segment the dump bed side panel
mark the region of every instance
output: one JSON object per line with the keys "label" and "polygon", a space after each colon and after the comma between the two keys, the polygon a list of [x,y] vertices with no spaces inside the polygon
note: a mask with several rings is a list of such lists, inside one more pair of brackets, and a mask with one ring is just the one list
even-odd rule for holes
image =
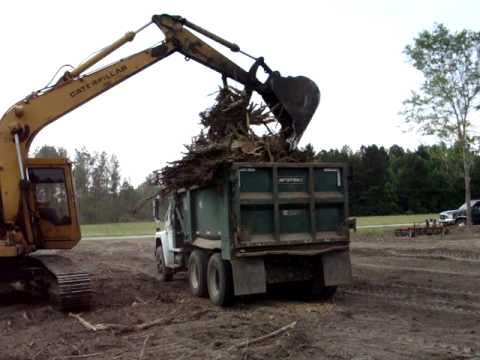
{"label": "dump bed side panel", "polygon": [[224,210],[223,205],[223,192],[216,187],[207,187],[209,188],[198,189],[191,192],[192,216],[192,225],[194,232],[194,237],[200,237],[208,239],[220,239],[222,232],[222,214]]}
{"label": "dump bed side panel", "polygon": [[185,235],[186,242],[194,246],[209,249],[221,249],[223,258],[229,260],[231,255],[232,231],[232,225],[230,221],[230,205],[231,200],[227,175],[218,179],[217,183],[210,186],[190,189],[177,194],[178,204],[182,206],[177,218],[181,218],[182,231]]}

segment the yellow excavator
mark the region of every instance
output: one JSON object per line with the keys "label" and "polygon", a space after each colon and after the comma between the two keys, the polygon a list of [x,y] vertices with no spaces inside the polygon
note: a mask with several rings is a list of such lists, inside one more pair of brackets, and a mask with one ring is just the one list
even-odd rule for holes
{"label": "yellow excavator", "polygon": [[[0,120],[0,282],[8,283],[21,281],[33,285],[49,294],[52,301],[65,311],[89,308],[92,297],[91,281],[88,273],[68,258],[51,252],[44,254],[33,254],[39,249],[72,249],[81,239],[80,225],[70,162],[66,159],[28,158],[28,152],[34,138],[42,129],[62,116],[155,63],[177,52],[220,73],[224,81],[232,79],[244,85],[247,92],[260,94],[282,126],[282,132],[292,147],[296,146],[318,105],[320,94],[314,82],[305,77],[284,77],[269,68],[262,58],[255,58],[243,52],[238,45],[232,43],[181,17],[164,14],[153,16],[151,21],[136,31],[128,33],[72,70],[64,73],[54,85],[34,92],[12,106]],[[166,37],[162,43],[134,54],[90,73],[85,72],[115,50],[134,39],[137,34],[151,24],[157,25]],[[255,60],[252,66],[247,72],[198,37],[194,31],[235,52],[239,52]],[[257,79],[256,72],[261,66],[268,75],[268,79],[262,82]]]}

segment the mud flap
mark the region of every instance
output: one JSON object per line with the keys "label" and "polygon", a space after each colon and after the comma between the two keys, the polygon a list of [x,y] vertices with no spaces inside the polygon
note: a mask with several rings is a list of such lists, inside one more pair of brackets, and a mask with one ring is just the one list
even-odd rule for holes
{"label": "mud flap", "polygon": [[264,262],[263,258],[250,258],[252,259],[231,260],[233,278],[234,292],[235,296],[242,295],[257,294],[266,292],[266,275]]}
{"label": "mud flap", "polygon": [[350,256],[348,251],[342,251],[338,252],[333,252],[322,254],[323,278],[325,286],[329,286],[344,285],[351,284],[352,280],[352,272],[351,267]]}

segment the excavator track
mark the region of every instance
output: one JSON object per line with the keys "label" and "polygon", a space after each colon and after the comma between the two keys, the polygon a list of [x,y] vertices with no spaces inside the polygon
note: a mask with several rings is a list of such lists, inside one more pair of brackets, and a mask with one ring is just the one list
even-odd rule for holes
{"label": "excavator track", "polygon": [[50,299],[61,311],[78,311],[90,308],[92,297],[92,287],[89,273],[85,271],[69,259],[58,255],[34,255],[30,256],[45,269],[44,275],[42,281],[47,286]]}

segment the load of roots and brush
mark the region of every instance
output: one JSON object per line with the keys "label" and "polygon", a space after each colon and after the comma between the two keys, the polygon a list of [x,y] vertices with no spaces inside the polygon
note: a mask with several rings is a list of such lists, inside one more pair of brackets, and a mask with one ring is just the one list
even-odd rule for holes
{"label": "load of roots and brush", "polygon": [[[251,100],[249,95],[232,87],[224,87],[219,90],[213,106],[200,114],[200,122],[202,129],[199,135],[193,138],[191,144],[185,146],[186,150],[181,159],[170,163],[154,173],[154,182],[162,187],[164,193],[168,193],[179,189],[205,185],[211,183],[220,171],[235,162],[302,162],[311,160],[307,152],[299,150],[290,151],[290,146],[285,140],[281,127],[265,105],[256,103]],[[260,135],[255,132],[254,128],[258,129]]]}

